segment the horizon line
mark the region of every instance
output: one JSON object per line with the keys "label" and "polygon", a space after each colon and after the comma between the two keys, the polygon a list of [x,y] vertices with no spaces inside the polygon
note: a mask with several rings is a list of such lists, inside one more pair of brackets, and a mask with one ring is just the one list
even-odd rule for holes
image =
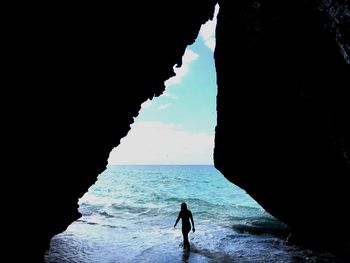
{"label": "horizon line", "polygon": [[139,163],[113,163],[109,164],[109,163],[106,165],[121,165],[119,166],[133,165],[137,166],[137,165],[141,166],[150,165],[165,165],[169,166],[170,165],[182,165],[184,166],[189,165],[187,166],[194,165],[209,165],[214,166],[214,164],[212,163],[192,163],[194,164],[188,163],[156,163],[143,163],[145,164]]}

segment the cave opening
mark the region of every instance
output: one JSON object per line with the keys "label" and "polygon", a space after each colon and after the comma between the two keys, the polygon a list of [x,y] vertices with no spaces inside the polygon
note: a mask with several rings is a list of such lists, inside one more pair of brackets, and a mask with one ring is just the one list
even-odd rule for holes
{"label": "cave opening", "polygon": [[[273,236],[267,235],[263,238],[266,242],[261,244],[261,233],[266,234],[266,225],[278,234],[284,227],[266,212],[244,191],[226,180],[213,165],[213,154],[216,119],[216,80],[214,60],[216,14],[214,19],[203,25],[195,43],[188,47],[184,54],[181,67],[173,67],[176,75],[165,82],[166,89],[162,96],[145,102],[129,133],[110,154],[107,169],[99,175],[98,180],[79,201],[79,211],[83,216],[68,227],[66,231],[54,237],[51,242],[51,247],[46,256],[46,262],[208,262],[212,260],[219,262],[225,259],[233,260],[237,257],[254,258],[267,246],[272,246]],[[192,254],[186,256],[181,249],[182,238],[180,222],[177,230],[173,228],[182,202],[186,202],[193,215],[197,232],[190,232],[190,241],[192,248]],[[236,243],[237,237],[242,238]],[[251,248],[252,243],[256,248]]]}

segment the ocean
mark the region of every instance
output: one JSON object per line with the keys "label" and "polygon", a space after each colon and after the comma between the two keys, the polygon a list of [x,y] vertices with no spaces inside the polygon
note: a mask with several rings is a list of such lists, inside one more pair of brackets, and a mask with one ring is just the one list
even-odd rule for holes
{"label": "ocean", "polygon": [[[272,217],[243,190],[226,180],[222,174],[210,165],[108,165],[107,169],[100,174],[97,181],[79,201],[79,209],[82,217],[70,225],[65,232],[59,234],[52,238],[50,248],[45,255],[45,262],[50,263],[86,263],[139,262],[180,263],[231,262],[239,263],[284,262],[340,262],[330,254],[322,254],[295,246],[286,245],[287,226]],[[192,250],[188,253],[182,249],[181,220],[175,230],[173,227],[182,202],[186,202],[193,215],[196,231],[188,234]]]}

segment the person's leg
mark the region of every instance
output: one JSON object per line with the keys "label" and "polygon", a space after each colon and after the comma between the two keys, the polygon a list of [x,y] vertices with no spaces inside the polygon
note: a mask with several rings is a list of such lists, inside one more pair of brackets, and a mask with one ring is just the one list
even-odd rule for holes
{"label": "person's leg", "polygon": [[187,232],[184,236],[184,247],[185,249],[189,249],[189,244],[188,235]]}
{"label": "person's leg", "polygon": [[183,248],[186,249],[186,239],[187,239],[189,238],[185,236],[188,236],[186,235],[186,231],[183,227],[182,229],[183,239]]}
{"label": "person's leg", "polygon": [[188,228],[184,228],[182,229],[184,244],[183,242],[184,248],[185,249],[190,250],[190,244],[188,239],[188,235],[190,231],[191,230],[186,229]]}

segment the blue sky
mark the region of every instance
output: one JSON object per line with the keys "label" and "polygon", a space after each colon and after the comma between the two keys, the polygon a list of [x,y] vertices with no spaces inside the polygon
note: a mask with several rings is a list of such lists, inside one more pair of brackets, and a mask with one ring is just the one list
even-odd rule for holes
{"label": "blue sky", "polygon": [[[122,139],[120,145],[110,153],[109,164],[213,164],[214,133],[216,122],[216,96],[217,92],[215,68],[213,54],[215,46],[215,37],[216,15],[215,18],[203,25],[194,44],[188,46],[183,57],[183,65],[179,68],[173,67],[176,75],[165,82],[166,89],[163,95],[154,98],[143,103],[139,114],[126,137]],[[217,15],[218,7],[215,9]]]}

